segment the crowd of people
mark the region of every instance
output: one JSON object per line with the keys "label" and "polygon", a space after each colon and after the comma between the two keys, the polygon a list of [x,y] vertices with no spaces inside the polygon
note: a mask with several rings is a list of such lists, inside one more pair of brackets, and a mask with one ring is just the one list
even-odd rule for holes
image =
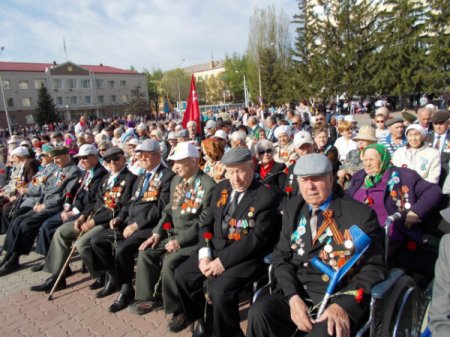
{"label": "crowd of people", "polygon": [[[250,284],[268,272],[264,257],[271,254],[275,282],[272,294],[259,299],[249,310],[247,336],[293,336],[299,331],[311,336],[348,336],[359,328],[368,314],[371,287],[385,278],[391,266],[401,267],[425,287],[434,277],[439,241],[450,229],[447,216],[437,212],[448,208],[450,143],[449,122],[450,112],[428,104],[416,112],[404,111],[401,117],[393,117],[386,107],[377,108],[371,125],[359,126],[353,114],[344,116],[310,111],[301,104],[295,108],[275,111],[247,109],[206,114],[200,123],[189,121],[184,127],[177,121],[149,122],[131,115],[124,119],[88,121],[84,116],[68,131],[43,132],[31,138],[11,136],[0,151],[0,193],[1,233],[5,234],[0,278],[20,270],[20,257],[34,251],[44,258],[32,270],[48,272],[49,276],[44,283],[32,286],[31,291],[63,290],[72,271],[65,266],[74,245],[93,281],[89,287],[100,299],[118,291],[118,296],[107,310],[114,313],[127,308],[139,316],[162,308],[167,316],[169,331],[178,332],[193,324],[193,336],[245,336],[240,327],[239,300]],[[349,262],[356,249],[350,228],[353,224],[371,239],[371,245],[337,287],[333,300],[318,316],[316,311],[324,297],[330,278],[310,263],[315,256],[335,271]],[[448,280],[438,280],[441,292],[447,293],[447,300],[433,301],[431,328],[434,337],[449,329],[450,322],[445,314],[450,311]],[[390,231],[386,257],[384,230],[387,219],[396,220]],[[448,265],[440,256],[438,265]],[[447,274],[441,271],[435,277]]]}

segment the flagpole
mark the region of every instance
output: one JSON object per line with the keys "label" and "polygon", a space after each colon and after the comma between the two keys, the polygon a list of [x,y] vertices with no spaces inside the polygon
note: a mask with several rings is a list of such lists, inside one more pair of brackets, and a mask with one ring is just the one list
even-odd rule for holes
{"label": "flagpole", "polygon": [[[5,100],[4,89],[3,81],[0,75],[0,82],[2,97],[4,106],[8,129],[9,130],[10,138],[12,135],[12,130],[11,128],[9,114],[7,109],[7,105]],[[0,56],[2,55],[3,51],[5,48],[3,45],[0,49]]]}
{"label": "flagpole", "polygon": [[65,38],[63,35],[63,44],[64,50],[66,57],[66,61],[70,60],[68,58],[68,57],[66,45]]}

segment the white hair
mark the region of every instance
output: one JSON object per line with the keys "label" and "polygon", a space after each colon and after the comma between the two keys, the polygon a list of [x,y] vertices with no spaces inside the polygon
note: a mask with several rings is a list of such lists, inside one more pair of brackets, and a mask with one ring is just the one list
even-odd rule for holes
{"label": "white hair", "polygon": [[198,124],[194,121],[190,121],[188,122],[187,123],[187,127],[193,126],[194,127],[198,126],[196,125]]}
{"label": "white hair", "polygon": [[247,136],[246,135],[244,131],[236,131],[232,133],[230,137],[231,139],[231,141],[236,141],[245,142]]}

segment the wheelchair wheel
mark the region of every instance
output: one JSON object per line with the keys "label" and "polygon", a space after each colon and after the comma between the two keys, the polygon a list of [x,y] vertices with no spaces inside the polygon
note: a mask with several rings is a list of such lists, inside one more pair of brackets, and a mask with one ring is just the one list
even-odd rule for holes
{"label": "wheelchair wheel", "polygon": [[421,302],[422,294],[411,277],[405,275],[399,279],[384,301],[383,308],[380,336],[387,337],[417,337],[420,335],[421,315]]}

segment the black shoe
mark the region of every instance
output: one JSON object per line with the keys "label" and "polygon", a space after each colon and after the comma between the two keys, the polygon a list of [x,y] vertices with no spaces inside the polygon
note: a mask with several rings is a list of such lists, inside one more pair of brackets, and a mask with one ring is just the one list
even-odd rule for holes
{"label": "black shoe", "polygon": [[31,268],[29,269],[33,272],[37,272],[42,271],[45,264],[45,260],[40,263],[39,263]]}
{"label": "black shoe", "polygon": [[3,276],[7,275],[16,271],[20,269],[20,265],[17,260],[12,260],[14,261],[9,260],[1,267],[0,268],[0,277]]}
{"label": "black shoe", "polygon": [[203,319],[199,319],[193,323],[192,332],[192,337],[212,337],[213,335],[214,330],[212,324],[210,323],[211,319],[206,324]]}
{"label": "black shoe", "polygon": [[168,324],[168,327],[171,332],[177,333],[183,330],[187,327],[189,326],[189,322],[185,314],[183,313],[176,315],[174,314],[170,320]]}
{"label": "black shoe", "polygon": [[[44,291],[46,292],[50,292],[54,285],[56,281],[57,277],[53,275],[53,276],[50,277],[42,284],[30,287],[30,290],[33,291],[40,292]],[[65,278],[61,278],[55,290],[61,290],[66,288],[67,287]]]}
{"label": "black shoe", "polygon": [[88,270],[85,264],[83,262],[81,265],[81,273],[83,273],[83,274],[88,272]]}
{"label": "black shoe", "polygon": [[[108,308],[109,312],[114,313],[124,309],[133,301],[135,294],[134,289],[130,286],[132,285],[124,285],[121,290],[118,297],[116,299],[112,305]],[[126,286],[128,287],[123,287]]]}
{"label": "black shoe", "polygon": [[139,315],[143,315],[156,310],[162,309],[163,305],[161,300],[140,300],[136,302],[129,306],[129,310],[133,313]]}
{"label": "black shoe", "polygon": [[105,284],[105,287],[100,291],[96,293],[96,297],[98,298],[102,298],[107,296],[115,292],[116,291],[116,287],[113,282],[109,281]]}
{"label": "black shoe", "polygon": [[105,275],[102,275],[102,276],[96,279],[93,283],[89,285],[89,289],[94,290],[99,289],[105,285]]}

